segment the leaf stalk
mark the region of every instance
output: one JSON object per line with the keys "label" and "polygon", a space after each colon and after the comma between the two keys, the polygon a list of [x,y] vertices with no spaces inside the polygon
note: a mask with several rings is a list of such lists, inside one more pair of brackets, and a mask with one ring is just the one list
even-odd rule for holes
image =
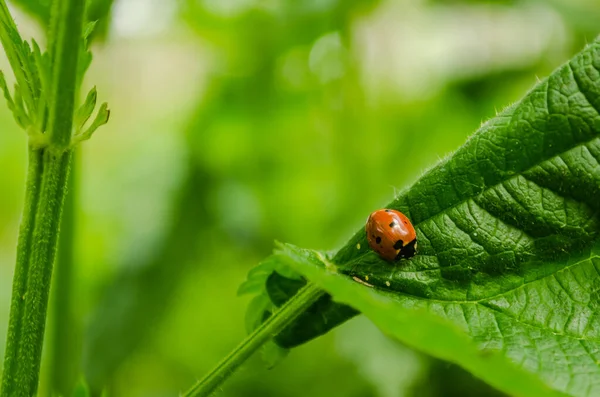
{"label": "leaf stalk", "polygon": [[203,397],[208,396],[213,392],[240,366],[254,353],[274,336],[278,334],[284,329],[321,297],[324,295],[324,291],[312,283],[309,283],[275,312],[265,321],[226,357],[207,375],[188,390],[182,397]]}

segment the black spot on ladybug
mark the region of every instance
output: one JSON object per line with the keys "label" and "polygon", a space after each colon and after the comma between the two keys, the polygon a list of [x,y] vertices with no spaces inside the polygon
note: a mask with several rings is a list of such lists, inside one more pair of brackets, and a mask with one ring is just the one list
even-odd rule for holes
{"label": "black spot on ladybug", "polygon": [[379,244],[381,243],[381,237],[377,236],[379,237],[376,237],[376,243]]}
{"label": "black spot on ladybug", "polygon": [[388,209],[386,209],[385,212],[390,212],[390,210]]}
{"label": "black spot on ladybug", "polygon": [[397,250],[402,248],[404,244],[405,243],[401,240],[397,240],[393,247],[393,248]]}
{"label": "black spot on ladybug", "polygon": [[396,225],[395,222],[392,221],[389,225],[390,228],[392,228]]}
{"label": "black spot on ladybug", "polygon": [[406,246],[402,247],[400,251],[396,257],[396,259],[404,258],[407,259],[413,257],[416,253],[416,251],[415,246],[417,241],[418,240],[414,239],[413,240],[406,245]]}

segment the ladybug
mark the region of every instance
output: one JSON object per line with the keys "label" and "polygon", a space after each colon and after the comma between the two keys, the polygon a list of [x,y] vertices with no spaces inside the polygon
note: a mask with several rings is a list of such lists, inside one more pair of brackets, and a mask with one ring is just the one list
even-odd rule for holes
{"label": "ladybug", "polygon": [[381,209],[370,214],[366,224],[366,233],[369,246],[383,258],[388,261],[392,262],[401,259],[407,259],[412,257],[416,254],[417,248],[417,242],[415,229],[409,219],[402,213],[398,211],[390,209]]}

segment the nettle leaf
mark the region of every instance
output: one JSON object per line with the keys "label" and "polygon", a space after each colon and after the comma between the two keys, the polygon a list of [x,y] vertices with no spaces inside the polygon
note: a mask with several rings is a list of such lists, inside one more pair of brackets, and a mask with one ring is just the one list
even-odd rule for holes
{"label": "nettle leaf", "polygon": [[[334,296],[337,301],[351,304],[371,319],[384,333],[426,353],[461,365],[497,388],[515,396],[560,396],[565,394],[552,390],[533,374],[523,371],[518,364],[507,358],[504,352],[494,346],[483,346],[450,321],[439,312],[428,307],[424,300],[415,300],[408,296],[376,288],[366,287],[343,274],[336,267],[319,260],[319,255],[308,254],[309,250],[301,249],[288,244],[280,245],[274,257],[299,272]],[[473,324],[473,328],[481,327],[485,324]]]}
{"label": "nettle leaf", "polygon": [[81,131],[87,121],[88,121],[92,114],[96,105],[97,99],[97,91],[95,85],[88,93],[84,102],[75,113],[74,121],[74,125],[77,131]]}
{"label": "nettle leaf", "polygon": [[31,123],[31,121],[26,111],[22,93],[21,86],[15,83],[14,88],[14,108],[10,110],[12,110],[15,118],[20,126],[25,126],[26,129]]}
{"label": "nettle leaf", "polygon": [[[76,112],[74,121],[75,135],[73,138],[73,143],[76,144],[86,140],[89,140],[97,129],[108,122],[110,115],[110,111],[107,103],[102,103],[94,119],[86,129],[84,129],[86,123],[87,123],[95,109],[97,98],[97,92],[95,86],[89,92],[84,102]],[[92,61],[92,54],[89,50],[89,42],[90,36],[93,32],[97,24],[97,21],[91,21],[85,25],[82,35],[80,57],[78,67],[77,85],[80,86],[83,79]]]}
{"label": "nettle leaf", "polygon": [[[412,186],[401,193],[388,207],[405,213],[412,221],[417,231],[419,250],[415,258],[392,265],[370,250],[362,228],[333,258],[321,260],[314,254],[286,247],[277,254],[278,260],[287,263],[309,280],[317,283],[333,297],[318,302],[276,339],[282,347],[295,346],[323,333],[361,311],[386,332],[407,344],[437,357],[458,363],[493,385],[514,395],[545,395],[544,386],[572,396],[600,396],[600,115],[600,43],[596,41],[532,89],[523,99],[483,125],[459,150],[427,172]],[[297,287],[284,277],[273,273],[264,285],[274,303],[279,304],[294,294]]]}
{"label": "nettle leaf", "polygon": [[[95,109],[97,100],[97,91],[95,85],[89,92],[84,102],[75,113],[74,126],[75,130],[75,134],[73,138],[73,145],[90,139],[97,129],[108,122],[110,115],[110,111],[106,102],[101,104],[96,116],[86,129],[85,125],[91,117]],[[92,60],[92,54],[89,50],[89,39],[98,21],[93,21],[87,23],[83,30],[81,44],[82,47],[80,53],[79,66],[77,81],[77,85],[80,86],[84,76],[90,65]]]}
{"label": "nettle leaf", "polygon": [[83,31],[82,36],[80,56],[78,66],[78,75],[77,79],[79,87],[91,63],[93,57],[91,52],[89,49],[89,42],[90,36],[93,32],[97,24],[97,21],[92,21],[85,24]]}
{"label": "nettle leaf", "polygon": [[41,96],[42,95],[45,97],[46,103],[49,103],[49,97],[51,89],[51,68],[49,56],[47,52],[42,52],[37,42],[32,39],[32,55],[40,83]]}
{"label": "nettle leaf", "polygon": [[[73,141],[75,144],[86,140],[89,140],[97,129],[108,122],[110,115],[110,110],[108,109],[108,105],[106,102],[101,104],[101,105],[96,116],[88,128],[80,132],[74,136]],[[93,96],[93,103],[95,106],[95,89],[93,89],[88,96],[85,103],[77,112],[77,118],[76,122],[80,122],[84,119],[82,126],[92,114],[90,113],[86,113],[88,110],[93,111],[93,106],[91,110],[86,108],[88,100],[90,100],[90,96]]]}
{"label": "nettle leaf", "polygon": [[9,109],[13,115],[15,120],[20,127],[26,129],[29,123],[27,117],[22,108],[22,102],[15,103],[11,95],[5,79],[4,73],[0,70],[0,88],[7,103]]}

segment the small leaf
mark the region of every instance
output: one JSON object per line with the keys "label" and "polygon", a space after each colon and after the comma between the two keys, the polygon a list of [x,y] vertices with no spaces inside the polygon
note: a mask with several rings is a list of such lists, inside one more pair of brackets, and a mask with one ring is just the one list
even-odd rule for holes
{"label": "small leaf", "polygon": [[7,102],[7,106],[12,113],[15,120],[20,127],[25,128],[27,127],[23,123],[23,118],[19,117],[17,112],[16,106],[12,98],[5,79],[4,73],[0,70],[0,87]]}
{"label": "small leaf", "polygon": [[82,35],[81,44],[81,49],[79,53],[78,73],[77,80],[77,86],[80,86],[86,73],[88,69],[91,64],[93,58],[92,54],[89,50],[89,38],[91,34],[92,34],[97,23],[97,21],[93,21],[87,23],[84,28]]}
{"label": "small leaf", "polygon": [[110,111],[107,106],[107,103],[103,103],[100,108],[96,117],[92,123],[88,128],[88,129],[74,137],[75,143],[90,139],[94,132],[101,126],[107,123],[110,115]]}
{"label": "small leaf", "polygon": [[32,52],[36,70],[37,70],[41,88],[41,95],[44,95],[46,99],[46,103],[48,103],[49,94],[51,90],[51,77],[50,62],[48,54],[45,51],[43,54],[38,44],[35,40],[32,40],[33,50]]}
{"label": "small leaf", "polygon": [[[247,309],[245,317],[245,324],[247,333],[250,334],[260,326],[262,322],[272,314],[277,308],[277,301],[270,296],[267,290],[268,279],[274,274],[281,274],[285,275],[286,279],[298,286],[298,289],[306,283],[299,274],[290,267],[283,263],[274,256],[270,256],[258,265],[250,270],[246,281],[239,286],[238,295],[251,294],[257,295],[251,301]],[[267,368],[272,368],[278,364],[289,353],[289,349],[279,346],[273,339],[261,347],[261,356]]]}
{"label": "small leaf", "polygon": [[[31,70],[32,63],[28,46],[22,39],[10,15],[7,15],[3,12],[0,15],[0,41],[4,49],[17,82],[21,87],[24,95],[23,99],[26,104],[27,109],[34,111],[36,108],[36,91],[34,75],[35,72]],[[7,12],[6,5],[2,9]]]}
{"label": "small leaf", "polygon": [[255,330],[264,320],[265,316],[269,313],[271,313],[275,306],[273,304],[268,296],[269,295],[259,294],[252,299],[248,306],[245,317],[245,327],[248,334]]}
{"label": "small leaf", "polygon": [[242,283],[238,289],[237,295],[240,296],[246,294],[258,294],[262,292],[266,292],[265,288],[267,280],[272,273],[275,272],[287,278],[291,279],[300,280],[301,276],[288,267],[283,265],[272,257],[268,257],[258,265],[251,269],[248,274],[247,280]]}
{"label": "small leaf", "polygon": [[25,106],[27,107],[27,113],[34,116],[37,111],[38,106],[37,102],[41,94],[41,86],[33,52],[30,45],[26,40],[21,40],[21,53],[20,57],[23,71],[25,75],[25,84],[18,82],[22,90],[27,89],[32,97],[32,104],[25,102]]}
{"label": "small leaf", "polygon": [[30,119],[27,114],[25,109],[25,105],[23,99],[20,86],[15,82],[14,89],[14,108],[13,113],[16,120],[19,125],[23,128],[27,128],[31,123]]}
{"label": "small leaf", "polygon": [[96,19],[95,21],[91,21],[86,23],[83,30],[82,37],[86,44],[86,49],[89,39],[90,35],[92,34],[96,26],[98,21]]}
{"label": "small leaf", "polygon": [[28,74],[28,77],[33,86],[35,86],[36,78],[35,79],[36,73],[36,69],[35,60],[33,56],[33,52],[31,46],[28,41],[22,39],[22,43],[23,63],[26,64],[25,68]]}
{"label": "small leaf", "polygon": [[4,96],[8,103],[8,107],[12,110],[15,106],[9,90],[7,85],[4,73],[0,70],[0,88],[2,89]]}
{"label": "small leaf", "polygon": [[[248,334],[256,329],[274,310],[299,290],[306,282],[300,275],[291,268],[279,260],[276,256],[272,255],[250,270],[246,280],[240,286],[237,292],[238,296],[249,294],[256,295],[248,306],[245,317],[246,330]],[[278,296],[276,292],[269,291],[270,279],[276,276],[280,277],[288,282],[282,289],[283,296]],[[274,351],[277,349],[269,349]]]}
{"label": "small leaf", "polygon": [[261,347],[261,357],[267,369],[271,369],[278,365],[284,358],[286,358],[290,351],[290,349],[283,348],[278,345],[273,341],[270,341]]}
{"label": "small leaf", "polygon": [[79,132],[83,129],[84,125],[88,120],[91,116],[93,112],[96,105],[97,97],[97,91],[95,85],[89,92],[84,102],[77,111],[74,122],[75,127],[77,132]]}

